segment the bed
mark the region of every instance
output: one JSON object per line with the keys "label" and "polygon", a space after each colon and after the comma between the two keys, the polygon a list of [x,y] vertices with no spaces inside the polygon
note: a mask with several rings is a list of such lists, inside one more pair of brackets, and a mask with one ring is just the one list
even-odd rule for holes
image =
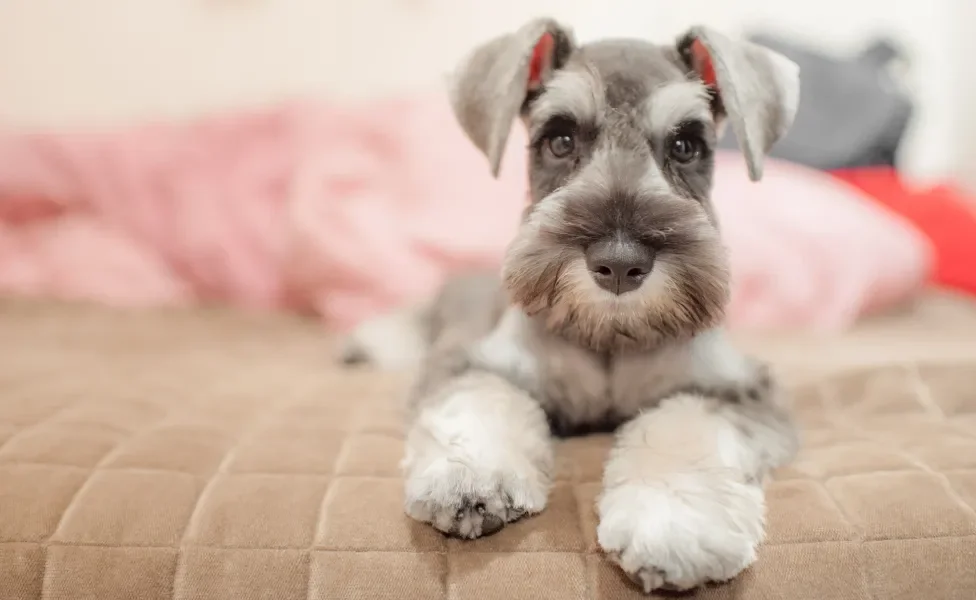
{"label": "bed", "polygon": [[[86,305],[0,299],[0,599],[192,600],[477,599],[619,599],[642,596],[598,551],[593,504],[609,439],[601,436],[567,440],[560,445],[558,478],[547,511],[483,540],[461,543],[410,521],[402,512],[398,463],[402,450],[400,397],[408,376],[336,369],[332,362],[336,343],[315,324],[291,317],[251,315],[218,309],[118,311]],[[976,599],[976,302],[932,291],[910,308],[867,321],[843,336],[743,335],[740,343],[772,361],[791,387],[805,434],[800,458],[776,474],[768,489],[768,537],[757,563],[730,584],[704,588],[690,598],[739,600]]]}

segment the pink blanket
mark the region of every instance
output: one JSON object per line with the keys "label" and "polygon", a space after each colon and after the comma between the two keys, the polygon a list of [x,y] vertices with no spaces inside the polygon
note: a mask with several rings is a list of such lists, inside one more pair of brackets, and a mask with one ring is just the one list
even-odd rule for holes
{"label": "pink blanket", "polygon": [[[0,136],[0,291],[92,300],[118,305],[175,304],[222,301],[254,308],[302,310],[315,313],[331,326],[346,327],[367,316],[428,294],[447,273],[468,267],[497,265],[518,220],[525,196],[524,136],[514,134],[500,180],[490,178],[484,158],[464,138],[440,95],[341,108],[325,104],[298,104],[184,124],[157,125],[117,132]],[[929,250],[923,238],[908,225],[829,177],[785,164],[768,164],[763,184],[749,184],[740,156],[722,153],[717,162],[716,202],[732,253],[735,283],[730,318],[732,327],[802,327],[827,330],[846,326],[863,312],[901,299],[919,286],[929,269]]]}

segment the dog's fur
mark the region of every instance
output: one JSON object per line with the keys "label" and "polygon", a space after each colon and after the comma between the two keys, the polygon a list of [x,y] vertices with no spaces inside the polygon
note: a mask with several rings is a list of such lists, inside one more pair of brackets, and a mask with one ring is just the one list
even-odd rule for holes
{"label": "dog's fur", "polygon": [[[606,467],[599,503],[598,543],[644,589],[684,589],[733,577],[752,562],[763,533],[764,475],[793,456],[798,445],[787,407],[764,366],[738,353],[720,327],[728,297],[729,269],[710,199],[713,151],[720,127],[731,122],[753,179],[760,179],[763,154],[791,125],[799,96],[796,65],[766,49],[697,27],[670,47],[633,40],[612,40],[577,46],[569,30],[544,18],[479,47],[461,69],[452,94],[459,122],[496,172],[511,124],[519,116],[529,131],[531,202],[506,256],[502,277],[474,274],[450,281],[430,305],[368,322],[351,337],[347,355],[389,367],[406,366],[424,356],[410,402],[412,414],[404,461],[407,514],[461,538],[478,538],[545,507],[554,467],[552,436],[617,428],[617,442]],[[588,249],[603,242],[653,250],[654,265],[637,289],[619,295],[597,285],[585,258]],[[671,151],[678,137],[697,151],[692,157]],[[570,153],[553,151],[554,137],[573,140]]]}

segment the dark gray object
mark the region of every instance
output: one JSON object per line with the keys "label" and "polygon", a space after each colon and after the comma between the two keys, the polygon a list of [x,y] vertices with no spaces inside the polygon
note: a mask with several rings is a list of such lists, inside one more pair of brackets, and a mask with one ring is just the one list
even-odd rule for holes
{"label": "dark gray object", "polygon": [[[824,170],[883,165],[894,166],[897,153],[913,112],[913,101],[900,87],[892,75],[889,67],[896,61],[904,61],[904,56],[893,43],[885,39],[876,40],[853,58],[837,59],[771,34],[754,34],[750,40],[779,52],[798,64],[803,75],[798,113],[791,131],[771,149],[770,156]],[[725,148],[735,148],[734,136],[727,134],[719,145]]]}

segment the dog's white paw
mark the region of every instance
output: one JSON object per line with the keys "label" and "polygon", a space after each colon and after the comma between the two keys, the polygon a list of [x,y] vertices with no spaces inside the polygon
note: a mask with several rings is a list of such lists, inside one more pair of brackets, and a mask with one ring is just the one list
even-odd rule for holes
{"label": "dog's white paw", "polygon": [[419,368],[427,351],[427,340],[416,311],[404,310],[371,318],[358,325],[343,341],[340,350],[339,360],[346,365],[363,364],[385,371],[412,371]]}
{"label": "dog's white paw", "polygon": [[599,517],[598,540],[601,546],[647,594],[656,589],[687,590],[709,582],[720,582],[732,579],[755,560],[757,546],[763,538],[764,502],[761,488],[718,475],[701,473],[675,477],[659,484],[627,483],[605,491],[598,504]]}
{"label": "dog's white paw", "polygon": [[510,469],[504,467],[492,468],[445,456],[436,458],[426,465],[410,469],[406,481],[406,512],[412,518],[430,524],[444,533],[461,538],[473,539],[495,533],[505,525],[526,515],[538,513],[545,507],[549,485],[548,478],[531,468],[520,465]]}

